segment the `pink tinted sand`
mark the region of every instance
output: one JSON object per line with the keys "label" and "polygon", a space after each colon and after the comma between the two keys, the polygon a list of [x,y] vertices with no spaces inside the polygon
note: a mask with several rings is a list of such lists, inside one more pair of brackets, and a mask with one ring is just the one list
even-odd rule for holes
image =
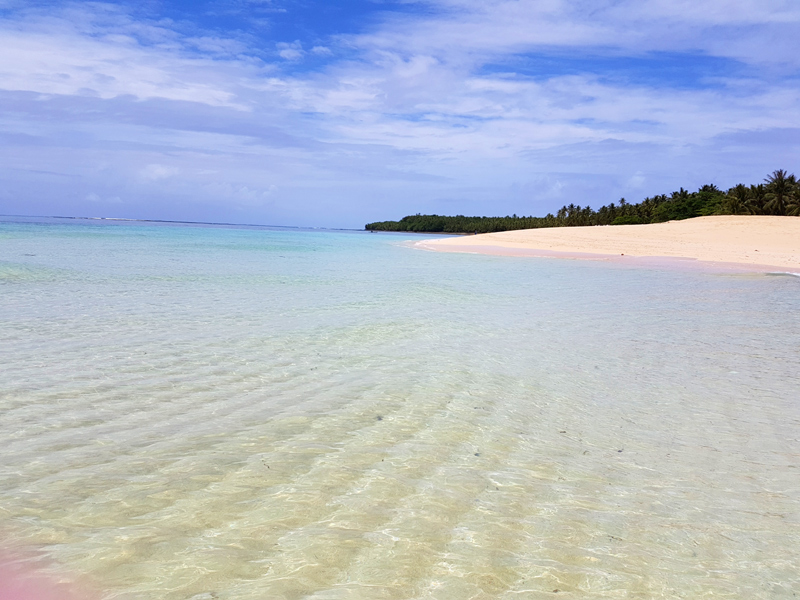
{"label": "pink tinted sand", "polygon": [[800,273],[800,218],[764,216],[711,216],[664,223],[643,225],[580,227],[568,227],[522,230],[420,241],[414,246],[435,251],[601,260],[624,260],[644,264],[667,264],[688,266],[696,260],[708,266],[749,271],[784,271]]}
{"label": "pink tinted sand", "polygon": [[0,600],[95,600],[99,597],[93,592],[87,589],[81,589],[78,585],[58,580],[34,567],[32,563],[20,557],[7,553],[1,553],[0,558]]}

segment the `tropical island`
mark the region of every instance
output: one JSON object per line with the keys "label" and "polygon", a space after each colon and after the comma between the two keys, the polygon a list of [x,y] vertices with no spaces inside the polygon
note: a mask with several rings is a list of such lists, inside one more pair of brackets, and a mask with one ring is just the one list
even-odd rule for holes
{"label": "tropical island", "polygon": [[571,204],[543,217],[524,216],[488,217],[446,216],[417,214],[404,217],[398,221],[373,222],[365,225],[365,230],[380,231],[465,234],[470,233],[489,233],[528,229],[606,225],[628,225],[658,223],[715,215],[747,215],[800,216],[800,186],[795,176],[780,168],[767,177],[763,183],[751,185],[739,184],[723,192],[714,185],[704,185],[693,193],[682,188],[668,196],[664,194],[646,198],[639,203],[631,204],[624,199],[595,210],[590,207]]}

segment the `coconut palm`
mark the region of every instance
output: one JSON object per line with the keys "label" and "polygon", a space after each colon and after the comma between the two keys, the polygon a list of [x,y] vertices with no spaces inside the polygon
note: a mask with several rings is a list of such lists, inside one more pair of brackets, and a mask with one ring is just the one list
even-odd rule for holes
{"label": "coconut palm", "polygon": [[765,198],[767,201],[765,208],[769,213],[781,216],[786,214],[787,203],[791,202],[797,186],[794,174],[789,174],[782,169],[775,171],[765,179],[767,192]]}
{"label": "coconut palm", "polygon": [[628,203],[623,197],[618,204],[611,203],[596,210],[571,203],[560,208],[554,216],[551,212],[545,217],[527,217],[514,215],[505,217],[468,217],[461,215],[451,217],[417,214],[404,217],[399,221],[389,221],[366,224],[366,230],[404,231],[420,231],[462,233],[505,231],[514,229],[584,225],[605,225],[613,223],[621,217],[624,223],[640,222],[653,223],[713,214],[795,215],[800,216],[800,184],[795,176],[783,170],[776,170],[763,183],[747,187],[741,184],[729,189],[724,195],[715,185],[707,185],[692,193],[682,188],[668,196],[664,194],[646,198],[638,203]]}
{"label": "coconut palm", "polygon": [[797,185],[792,195],[791,200],[787,203],[786,214],[789,216],[800,216],[800,185]]}
{"label": "coconut palm", "polygon": [[725,202],[724,207],[727,212],[734,215],[741,214],[748,214],[748,204],[750,197],[750,190],[743,184],[739,184],[728,191]]}
{"label": "coconut palm", "polygon": [[681,187],[679,191],[672,192],[670,200],[685,200],[689,198],[690,194],[688,191]]}
{"label": "coconut palm", "polygon": [[766,194],[765,186],[762,183],[757,185],[751,185],[749,189],[748,198],[746,207],[749,213],[755,215],[765,214]]}

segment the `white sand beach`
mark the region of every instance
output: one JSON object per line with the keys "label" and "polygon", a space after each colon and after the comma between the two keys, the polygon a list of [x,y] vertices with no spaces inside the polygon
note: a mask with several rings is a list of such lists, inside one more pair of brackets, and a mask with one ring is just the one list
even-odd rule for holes
{"label": "white sand beach", "polygon": [[800,218],[768,216],[709,216],[679,221],[654,224],[618,226],[568,227],[511,231],[422,241],[415,243],[417,247],[436,251],[537,256],[560,256],[570,258],[662,257],[695,259],[706,262],[771,267],[800,271]]}

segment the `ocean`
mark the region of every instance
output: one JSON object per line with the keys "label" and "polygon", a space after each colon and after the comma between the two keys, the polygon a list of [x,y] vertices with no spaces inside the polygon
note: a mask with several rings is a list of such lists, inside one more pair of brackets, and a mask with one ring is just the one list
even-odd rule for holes
{"label": "ocean", "polygon": [[795,598],[800,586],[800,277],[661,268],[588,261],[433,253],[411,247],[420,236],[339,231],[105,221],[3,218],[0,223],[0,553],[109,599],[228,599]]}

